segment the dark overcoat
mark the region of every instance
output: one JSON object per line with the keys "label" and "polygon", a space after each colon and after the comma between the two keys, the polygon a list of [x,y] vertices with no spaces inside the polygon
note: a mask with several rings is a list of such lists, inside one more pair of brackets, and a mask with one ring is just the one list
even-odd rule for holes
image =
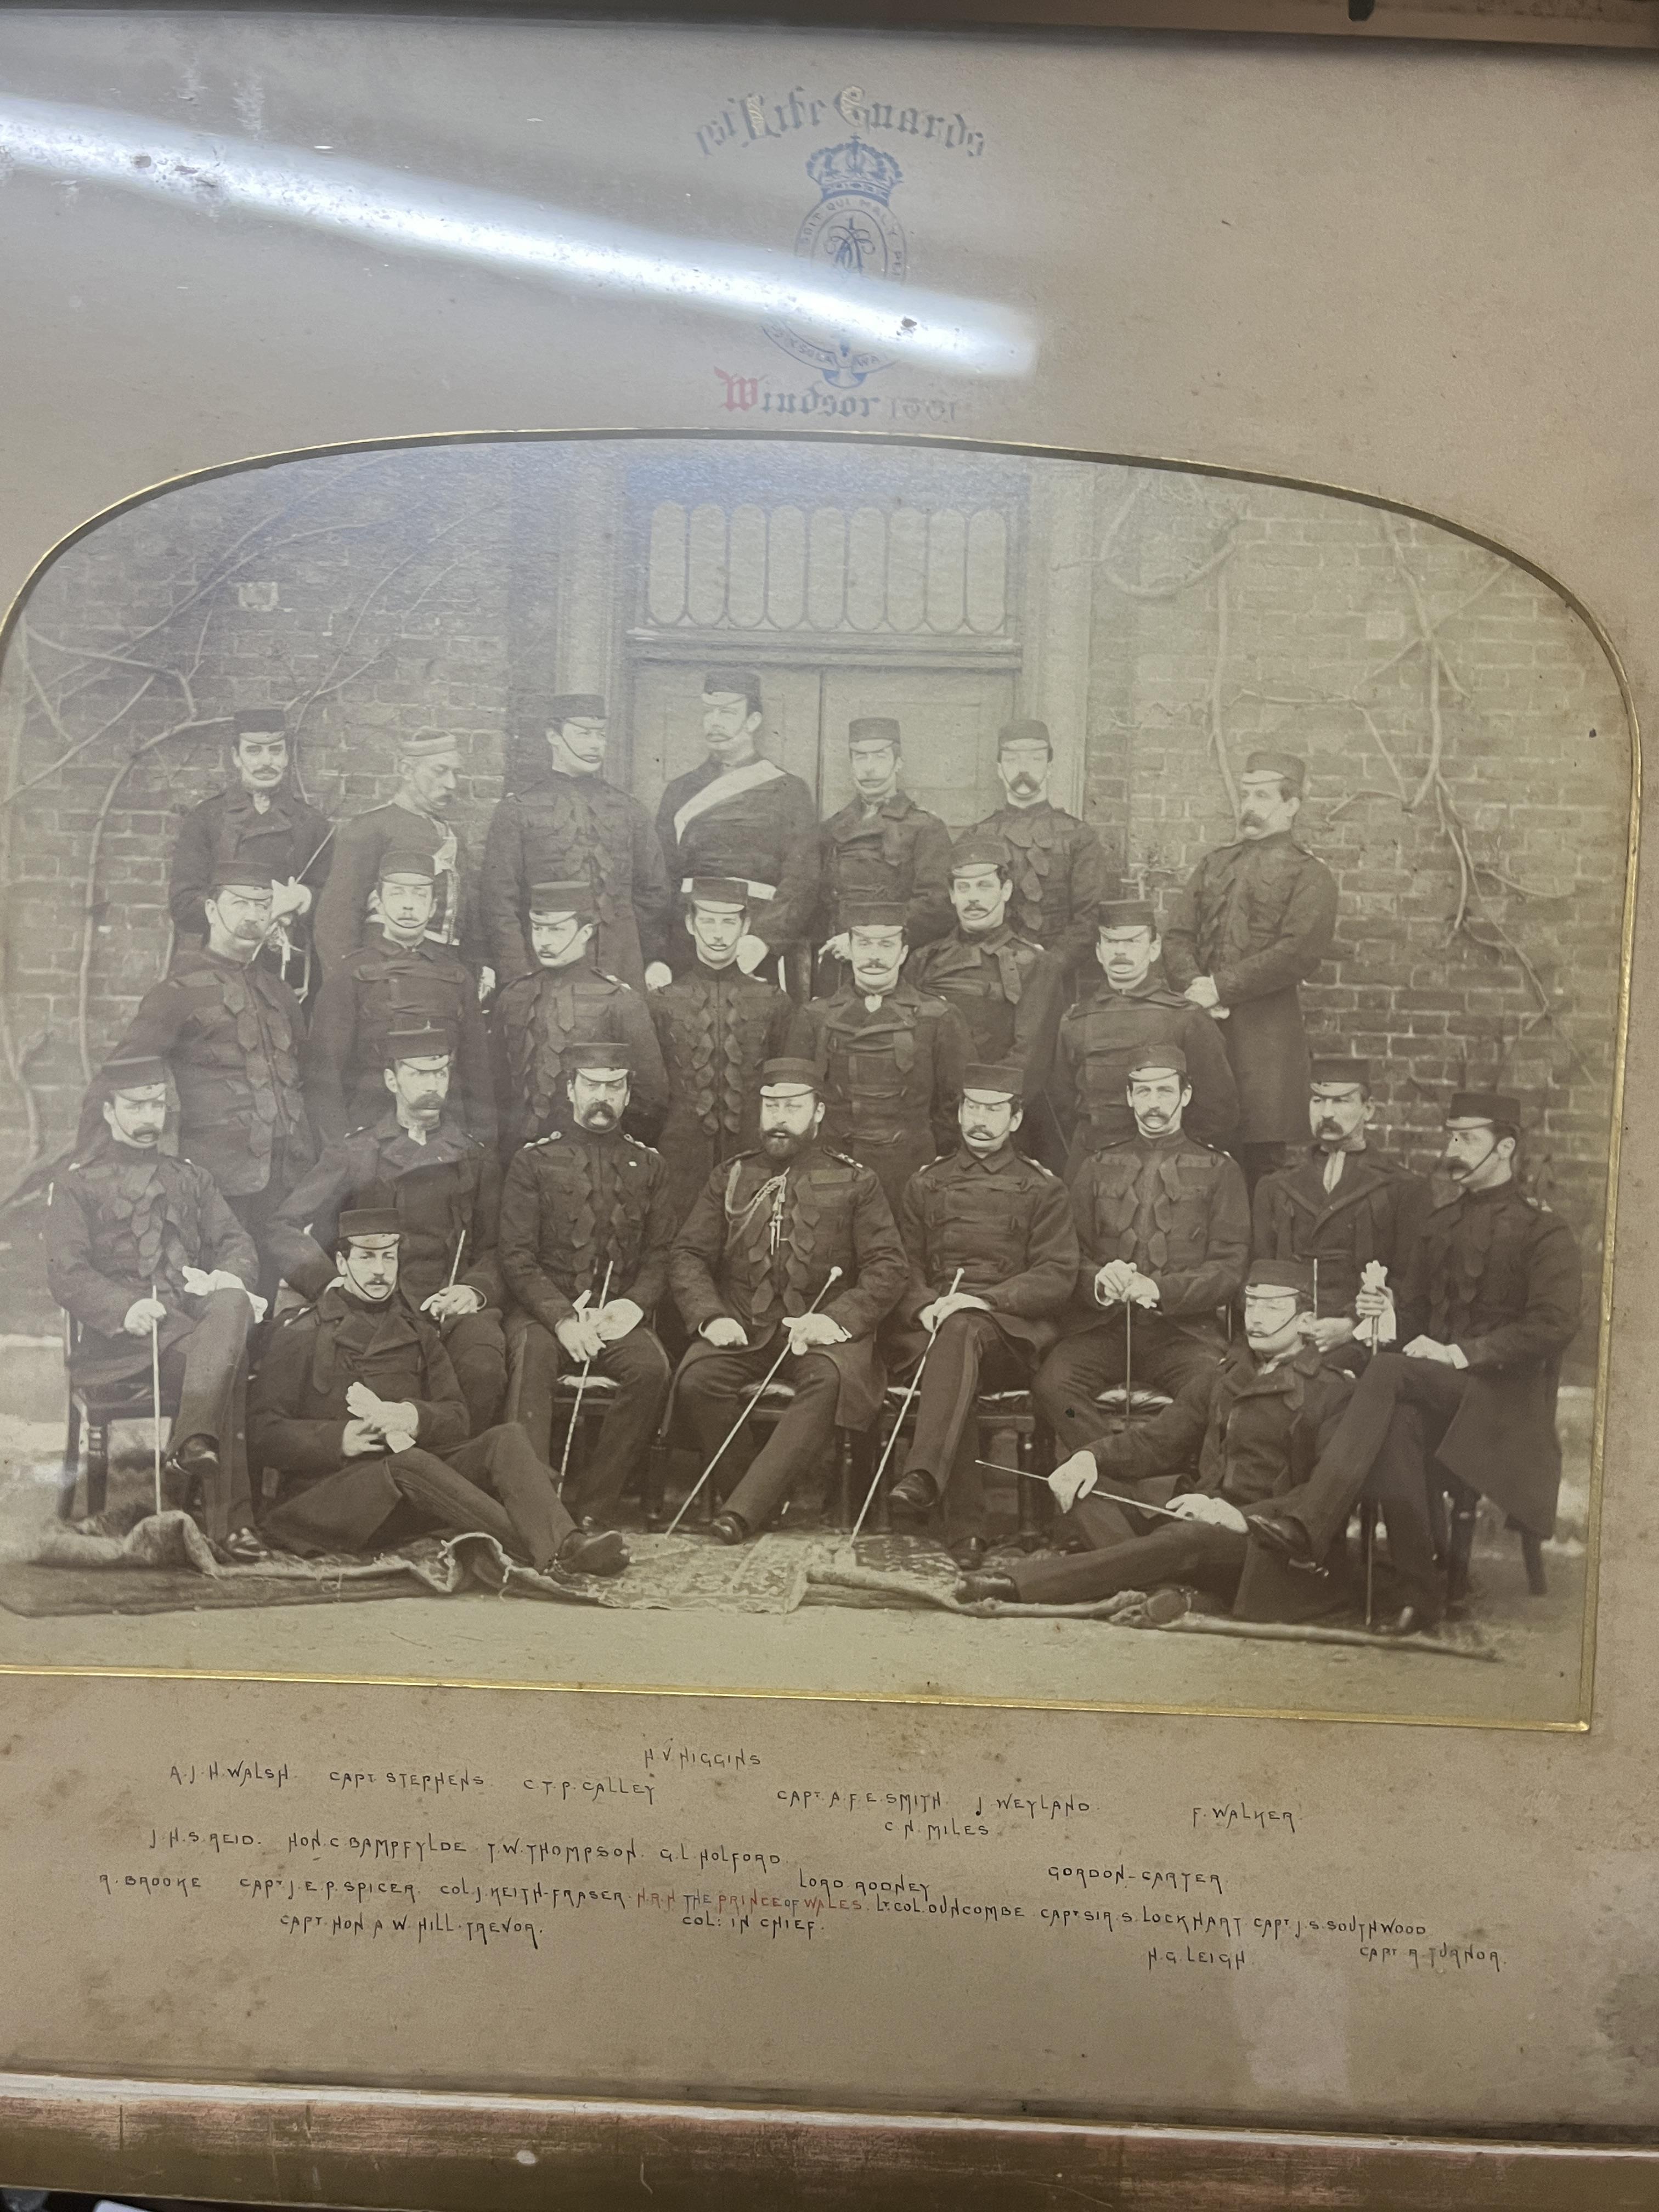
{"label": "dark overcoat", "polygon": [[1310,1063],[1297,986],[1313,976],[1332,950],[1338,906],[1337,883],[1329,870],[1284,832],[1218,848],[1203,855],[1180,897],[1163,939],[1164,963],[1172,986],[1182,992],[1200,974],[1212,976],[1228,1016],[1219,1025],[1240,1097],[1237,1142],[1296,1144],[1306,1139]]}
{"label": "dark overcoat", "polygon": [[588,884],[597,906],[594,960],[636,990],[643,990],[645,963],[665,957],[673,906],[659,842],[651,817],[637,800],[600,779],[570,775],[549,768],[532,786],[499,801],[488,832],[480,895],[489,956],[500,985],[537,970],[526,924],[530,894],[538,883],[577,881]]}
{"label": "dark overcoat", "polygon": [[354,1128],[378,1121],[386,1109],[385,1043],[392,1030],[432,1025],[446,1030],[453,1043],[451,1093],[475,1134],[493,1139],[497,1119],[488,1036],[473,974],[450,948],[426,941],[409,948],[394,943],[378,928],[370,928],[362,945],[332,967],[314,1000],[303,1056],[305,1090],[313,1129],[319,1143],[332,1144]]}
{"label": "dark overcoat", "polygon": [[296,878],[313,890],[314,902],[329,873],[333,852],[328,818],[297,794],[289,777],[274,791],[263,812],[240,783],[199,803],[183,816],[169,871],[168,906],[179,941],[204,942],[207,934],[203,903],[219,867],[234,863],[250,864],[277,883]]}
{"label": "dark overcoat", "polygon": [[383,1454],[346,1459],[343,1448],[349,1385],[360,1380],[384,1401],[414,1403],[418,1414],[416,1447],[441,1455],[465,1442],[470,1430],[466,1404],[437,1328],[397,1291],[385,1306],[371,1307],[332,1287],[272,1333],[249,1394],[249,1449],[253,1466],[276,1474],[276,1495],[261,1520],[270,1535],[287,1548],[324,1551],[362,1549],[399,1504],[401,1497]]}
{"label": "dark overcoat", "polygon": [[1431,1204],[1429,1182],[1369,1146],[1344,1155],[1342,1174],[1328,1193],[1322,1180],[1327,1155],[1316,1146],[1309,1147],[1293,1164],[1262,1177],[1253,1199],[1253,1249],[1255,1259],[1295,1259],[1312,1262],[1317,1268],[1317,1310],[1322,1316],[1352,1316],[1363,1270],[1373,1260],[1383,1265],[1397,1297]]}
{"label": "dark overcoat", "polygon": [[392,1208],[398,1217],[400,1286],[416,1305],[449,1282],[459,1250],[463,1265],[454,1281],[477,1291],[487,1307],[500,1307],[504,1292],[496,1246],[502,1171],[495,1152],[449,1115],[418,1145],[388,1109],[373,1126],[355,1130],[326,1149],[315,1166],[278,1208],[266,1235],[270,1254],[285,1279],[308,1298],[316,1298],[333,1278],[339,1214],[346,1207]]}

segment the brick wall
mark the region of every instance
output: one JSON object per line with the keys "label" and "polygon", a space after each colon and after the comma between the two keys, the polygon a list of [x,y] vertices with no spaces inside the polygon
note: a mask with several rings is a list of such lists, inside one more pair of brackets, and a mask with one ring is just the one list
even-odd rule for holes
{"label": "brick wall", "polygon": [[[1096,477],[1085,808],[1120,859],[1164,902],[1204,848],[1232,835],[1216,738],[1236,773],[1252,743],[1268,738],[1308,757],[1312,774],[1299,834],[1338,873],[1342,896],[1339,955],[1307,993],[1315,1036],[1385,1060],[1390,1144],[1421,1166],[1434,1156],[1437,1109],[1449,1084],[1502,1079],[1528,1103],[1530,1170],[1599,1258],[1606,1169],[1629,770],[1625,721],[1607,664],[1577,617],[1526,573],[1433,527],[1385,521],[1373,510],[1322,496],[1169,473],[1102,469]],[[94,1065],[166,959],[165,860],[178,816],[223,781],[222,732],[178,726],[257,704],[303,701],[296,752],[306,791],[327,813],[355,812],[390,795],[395,734],[440,725],[460,736],[465,775],[462,822],[477,853],[499,782],[514,680],[552,653],[561,501],[582,463],[579,448],[463,447],[281,464],[164,494],[88,533],[41,580],[0,674],[0,742],[25,782],[82,740],[94,740],[12,809],[0,870],[13,883],[6,973],[13,1050],[45,1040],[30,1065],[50,1151],[71,1130],[82,1081],[77,1030],[88,855],[114,775],[137,755],[103,817],[86,965],[87,1040]],[[1430,761],[1431,717],[1413,582],[1428,619],[1443,624],[1441,781],[1411,805]],[[14,1153],[24,1132],[17,1086],[0,1079],[0,1143]],[[1459,931],[1459,836],[1479,873]]]}

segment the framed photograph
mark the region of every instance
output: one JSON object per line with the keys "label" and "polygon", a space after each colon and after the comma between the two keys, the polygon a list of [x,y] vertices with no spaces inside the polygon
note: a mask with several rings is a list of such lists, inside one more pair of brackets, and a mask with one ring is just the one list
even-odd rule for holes
{"label": "framed photograph", "polygon": [[1611,8],[1547,56],[1311,9],[1316,39],[1217,38],[1194,19],[946,32],[245,11],[0,15],[0,253],[15,300],[1,685],[1,1654],[10,1717],[0,1867],[44,1909],[15,1925],[0,2128],[16,2182],[173,2197],[461,2204],[515,2189],[767,2191],[1198,2197],[1252,2158],[1290,2200],[1566,2202],[1649,2180],[1651,1944],[1644,1931],[1646,1594],[1641,754],[1654,559],[1641,410],[1648,61]]}

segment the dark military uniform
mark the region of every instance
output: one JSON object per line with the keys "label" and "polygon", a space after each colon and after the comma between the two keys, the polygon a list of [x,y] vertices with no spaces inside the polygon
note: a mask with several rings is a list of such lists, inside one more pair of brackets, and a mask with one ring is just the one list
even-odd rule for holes
{"label": "dark military uniform", "polygon": [[798,1014],[787,995],[762,976],[747,976],[734,964],[717,972],[700,961],[688,974],[647,999],[665,1071],[667,1111],[657,1141],[668,1171],[674,1226],[683,1221],[714,1166],[754,1146],[758,1138],[757,1095],[763,1061],[796,1048]]}
{"label": "dark military uniform", "polygon": [[333,842],[334,860],[315,913],[314,942],[326,976],[364,941],[372,927],[368,912],[370,896],[377,889],[386,854],[394,848],[431,857],[437,898],[426,935],[431,944],[450,946],[474,968],[483,963],[486,951],[465,887],[468,868],[465,843],[453,824],[394,801],[340,823]]}
{"label": "dark military uniform", "polygon": [[786,1360],[781,1376],[793,1386],[796,1398],[757,1453],[744,1435],[733,1441],[714,1479],[723,1485],[750,1462],[725,1503],[753,1531],[765,1527],[803,1472],[820,1456],[836,1426],[863,1428],[879,1407],[885,1381],[874,1332],[903,1291],[909,1273],[903,1248],[877,1176],[856,1160],[813,1145],[785,1168],[775,1169],[762,1153],[746,1153],[713,1171],[672,1247],[669,1282],[690,1332],[721,1316],[736,1318],[750,1337],[747,1347],[720,1349],[702,1340],[692,1344],[677,1372],[676,1394],[706,1455],[714,1452],[736,1418],[745,1390],[762,1377],[779,1353],[782,1319],[806,1312],[836,1266],[842,1276],[818,1308],[848,1332],[848,1340]]}
{"label": "dark military uniform", "polygon": [[924,994],[943,998],[960,1013],[969,1035],[971,1060],[986,1064],[1019,1066],[1028,1103],[1048,1079],[1059,1003],[1058,978],[1041,945],[1005,922],[990,931],[969,934],[956,926],[949,934],[910,954],[905,978]]}
{"label": "dark military uniform", "polygon": [[518,979],[498,995],[492,1014],[495,1080],[503,1157],[555,1129],[568,1132],[572,1127],[563,1054],[572,1042],[616,1042],[628,1046],[631,1073],[630,1122],[653,1134],[669,1100],[668,1084],[647,999],[614,975],[600,971],[594,963],[590,954],[562,968],[541,969]]}
{"label": "dark military uniform", "polygon": [[[313,892],[313,913],[287,918],[287,943],[298,947],[309,942],[317,898],[329,874],[332,854],[329,819],[297,794],[289,776],[272,794],[264,811],[240,784],[207,799],[186,812],[180,825],[169,872],[168,905],[179,943],[203,944],[206,938],[204,903],[217,870],[234,863],[253,867],[277,884],[295,878]],[[259,957],[288,981],[297,981],[283,967],[283,945],[273,945]]]}
{"label": "dark military uniform", "polygon": [[1091,952],[1095,940],[1097,908],[1108,889],[1106,860],[1095,831],[1076,817],[1044,799],[1025,808],[1005,805],[975,825],[969,835],[999,836],[1011,848],[1013,862],[1012,891],[1006,918],[1020,931],[1057,956],[1063,969],[1071,969]]}
{"label": "dark military uniform", "polygon": [[379,1121],[386,1106],[385,1040],[393,1030],[430,1026],[446,1030],[452,1042],[453,1096],[475,1136],[494,1139],[497,1117],[489,1039],[473,975],[452,950],[427,940],[411,947],[397,945],[378,928],[370,928],[362,945],[333,965],[315,1000],[304,1057],[306,1097],[316,1136],[324,1144],[336,1143],[351,1129]]}
{"label": "dark military uniform", "polygon": [[[1511,1182],[1463,1194],[1430,1214],[1396,1294],[1397,1340],[1402,1348],[1420,1334],[1459,1348],[1468,1364],[1462,1369],[1399,1352],[1377,1353],[1361,1375],[1348,1411],[1304,1487],[1273,1504],[1274,1516],[1299,1522],[1318,1558],[1340,1536],[1358,1498],[1403,1476],[1423,1495],[1423,1472],[1431,1460],[1448,1475],[1486,1496],[1524,1529],[1547,1539],[1553,1530],[1561,1462],[1554,1417],[1559,1361],[1580,1325],[1582,1290],[1579,1249],[1565,1223]],[[1442,1608],[1425,1521],[1415,1552],[1404,1559],[1390,1524],[1390,1558],[1426,1622],[1437,1619]]]}
{"label": "dark military uniform", "polygon": [[[738,769],[727,770],[712,759],[669,782],[659,807],[657,826],[672,892],[680,893],[694,878],[726,878],[746,882],[753,902],[747,927],[775,953],[800,943],[810,931],[817,897],[816,803],[805,782],[760,756]],[[683,973],[694,957],[690,939],[683,933],[671,933],[670,964]]]}
{"label": "dark military uniform", "polygon": [[[1103,1388],[1122,1383],[1127,1328],[1134,1381],[1174,1395],[1195,1374],[1209,1372],[1225,1349],[1225,1334],[1217,1311],[1238,1295],[1249,1257],[1249,1213],[1243,1179],[1237,1163],[1182,1131],[1157,1139],[1136,1137],[1086,1158],[1072,1188],[1081,1255],[1076,1297],[1060,1342],[1046,1359],[1034,1387],[1039,1405],[1066,1453],[1089,1443],[1107,1424],[1094,1399]],[[1159,1287],[1157,1308],[1136,1308],[1130,1318],[1121,1303],[1099,1305],[1094,1280],[1101,1268],[1115,1260],[1128,1261]]]}
{"label": "dark military uniform", "polygon": [[1136,1125],[1127,1099],[1127,1070],[1145,1048],[1169,1043],[1184,1052],[1193,1094],[1183,1116],[1184,1126],[1203,1144],[1219,1146],[1231,1137],[1237,1119],[1237,1097],[1226,1053],[1212,1018],[1172,990],[1155,963],[1141,988],[1130,993],[1115,990],[1103,976],[1060,1017],[1050,1090],[1070,1145],[1066,1174],[1073,1176],[1085,1157],[1133,1137]]}
{"label": "dark military uniform", "polygon": [[637,990],[643,990],[645,963],[665,957],[673,905],[661,848],[652,818],[636,800],[599,778],[575,776],[549,768],[531,788],[501,799],[492,817],[485,850],[481,901],[489,959],[499,985],[538,971],[526,921],[533,887],[550,881],[588,884],[597,908],[595,963]]}
{"label": "dark military uniform", "polygon": [[453,1279],[480,1295],[483,1309],[438,1324],[468,1407],[471,1432],[478,1435],[500,1419],[507,1379],[501,1311],[504,1292],[496,1246],[502,1172],[495,1150],[447,1115],[421,1144],[404,1130],[390,1108],[374,1122],[332,1144],[279,1208],[270,1225],[270,1247],[286,1281],[314,1301],[336,1275],[335,1254],[340,1213],[346,1208],[389,1208],[397,1214],[399,1234],[399,1286],[414,1306],[450,1282],[459,1253],[465,1265]]}
{"label": "dark military uniform", "polygon": [[[910,1264],[910,1282],[889,1325],[895,1373],[906,1376],[927,1357],[905,1473],[926,1472],[944,1496],[951,1534],[983,1535],[986,1521],[983,1479],[977,1465],[974,1402],[979,1390],[1020,1388],[1058,1335],[1057,1319],[1074,1294],[1079,1254],[1069,1196],[1057,1176],[1006,1146],[983,1160],[963,1146],[920,1170],[907,1182],[897,1223]],[[985,1298],[989,1310],[967,1310],[951,1316],[931,1338],[920,1322],[921,1311],[951,1288],[960,1268],[959,1291]]]}
{"label": "dark military uniform", "polygon": [[117,1049],[120,1056],[154,1054],[166,1060],[179,1097],[179,1152],[207,1170],[260,1249],[270,1273],[262,1237],[270,1215],[315,1157],[313,1135],[300,1084],[300,1049],[304,1019],[292,992],[264,970],[200,949],[180,947],[165,977],[145,994]]}
{"label": "dark military uniform", "polygon": [[[1154,1502],[1193,1493],[1220,1497],[1243,1513],[1303,1481],[1334,1432],[1352,1388],[1346,1376],[1324,1368],[1310,1347],[1265,1368],[1241,1345],[1218,1366],[1191,1376],[1168,1407],[1152,1419],[1090,1445],[1104,1488],[1139,1490]],[[1088,1603],[1133,1589],[1146,1590],[1164,1583],[1194,1583],[1252,1619],[1272,1616],[1250,1604],[1242,1587],[1253,1547],[1248,1534],[1211,1523],[1155,1518],[1092,1493],[1079,1500],[1062,1524],[1088,1547],[1079,1556],[1013,1560],[1004,1570],[1024,1602]]]}
{"label": "dark military uniform", "polygon": [[[1374,1261],[1382,1263],[1397,1296],[1431,1204],[1430,1183],[1369,1146],[1330,1155],[1316,1144],[1296,1164],[1265,1176],[1257,1183],[1253,1201],[1253,1250],[1256,1258],[1298,1259],[1312,1262],[1316,1271],[1317,1313],[1322,1316],[1352,1317],[1364,1267]],[[1328,1191],[1323,1182],[1327,1163],[1333,1156],[1342,1162],[1340,1177]]]}
{"label": "dark military uniform", "polygon": [[53,1298],[80,1327],[70,1371],[75,1382],[103,1387],[149,1374],[151,1340],[126,1334],[122,1323],[133,1304],[155,1291],[169,1310],[157,1329],[163,1399],[175,1399],[174,1444],[198,1436],[210,1438],[220,1456],[220,1477],[205,1500],[204,1521],[209,1536],[222,1539],[251,1518],[246,1443],[246,1341],[252,1309],[243,1292],[222,1288],[200,1299],[184,1288],[184,1267],[234,1273],[252,1289],[258,1273],[255,1247],[204,1168],[187,1159],[121,1145],[105,1132],[82,1158],[65,1168],[52,1187],[47,1216],[48,1281]]}
{"label": "dark military uniform", "polygon": [[[468,1441],[466,1406],[437,1329],[397,1291],[385,1304],[370,1304],[335,1286],[273,1333],[250,1393],[250,1448],[255,1464],[278,1475],[275,1503],[260,1516],[263,1530],[272,1543],[301,1553],[390,1547],[419,1532],[489,1534],[512,1555],[544,1569],[574,1528],[522,1428],[508,1424]],[[349,1386],[359,1380],[385,1401],[413,1403],[418,1414],[416,1445],[407,1451],[345,1456],[343,1443]]]}
{"label": "dark military uniform", "polygon": [[639,1469],[658,1425],[671,1380],[671,1363],[652,1329],[652,1317],[666,1289],[668,1249],[673,1231],[665,1169],[659,1154],[621,1133],[575,1129],[528,1146],[511,1161],[503,1193],[501,1238],[502,1270],[515,1305],[507,1324],[514,1372],[508,1408],[550,1461],[562,1455],[562,1437],[552,1444],[553,1387],[562,1367],[571,1364],[554,1334],[559,1323],[572,1319],[582,1292],[597,1306],[610,1270],[607,1299],[629,1298],[645,1316],[627,1335],[605,1346],[589,1371],[619,1386],[601,1426],[598,1446],[567,1490],[567,1504],[579,1517],[611,1522],[628,1476]]}
{"label": "dark military uniform", "polygon": [[842,908],[871,900],[903,903],[908,944],[914,949],[945,934],[954,923],[949,884],[951,836],[945,823],[901,790],[868,811],[856,798],[823,823],[818,834],[820,903],[813,935],[820,939],[841,933],[847,927]]}
{"label": "dark military uniform", "polygon": [[805,1051],[816,1060],[825,1112],[820,1134],[824,1146],[845,1150],[876,1171],[890,1206],[896,1208],[915,1170],[957,1143],[956,1115],[963,1069],[970,1056],[968,1030],[954,1006],[902,978],[872,1011],[850,980],[828,1000],[812,1001],[802,1010]]}
{"label": "dark military uniform", "polygon": [[1189,879],[1164,936],[1164,962],[1171,984],[1182,992],[1200,975],[1211,975],[1229,1017],[1218,1024],[1238,1091],[1240,1116],[1234,1144],[1238,1147],[1297,1144],[1305,1137],[1310,1063],[1297,988],[1331,952],[1337,915],[1338,887],[1328,868],[1295,843],[1287,831],[1219,848],[1205,854]]}

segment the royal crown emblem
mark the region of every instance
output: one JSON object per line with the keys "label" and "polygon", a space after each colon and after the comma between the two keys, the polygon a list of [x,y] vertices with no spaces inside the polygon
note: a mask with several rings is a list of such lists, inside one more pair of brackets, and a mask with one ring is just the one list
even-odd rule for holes
{"label": "royal crown emblem", "polygon": [[[820,191],[819,202],[803,220],[795,240],[796,254],[839,272],[892,281],[904,276],[907,259],[906,234],[889,204],[904,173],[896,159],[855,137],[816,151],[805,164],[809,176]],[[820,331],[781,321],[766,325],[766,334],[796,359],[817,370],[831,386],[847,391],[860,386],[870,374],[889,365],[892,356],[857,347],[851,339],[826,340]]]}

